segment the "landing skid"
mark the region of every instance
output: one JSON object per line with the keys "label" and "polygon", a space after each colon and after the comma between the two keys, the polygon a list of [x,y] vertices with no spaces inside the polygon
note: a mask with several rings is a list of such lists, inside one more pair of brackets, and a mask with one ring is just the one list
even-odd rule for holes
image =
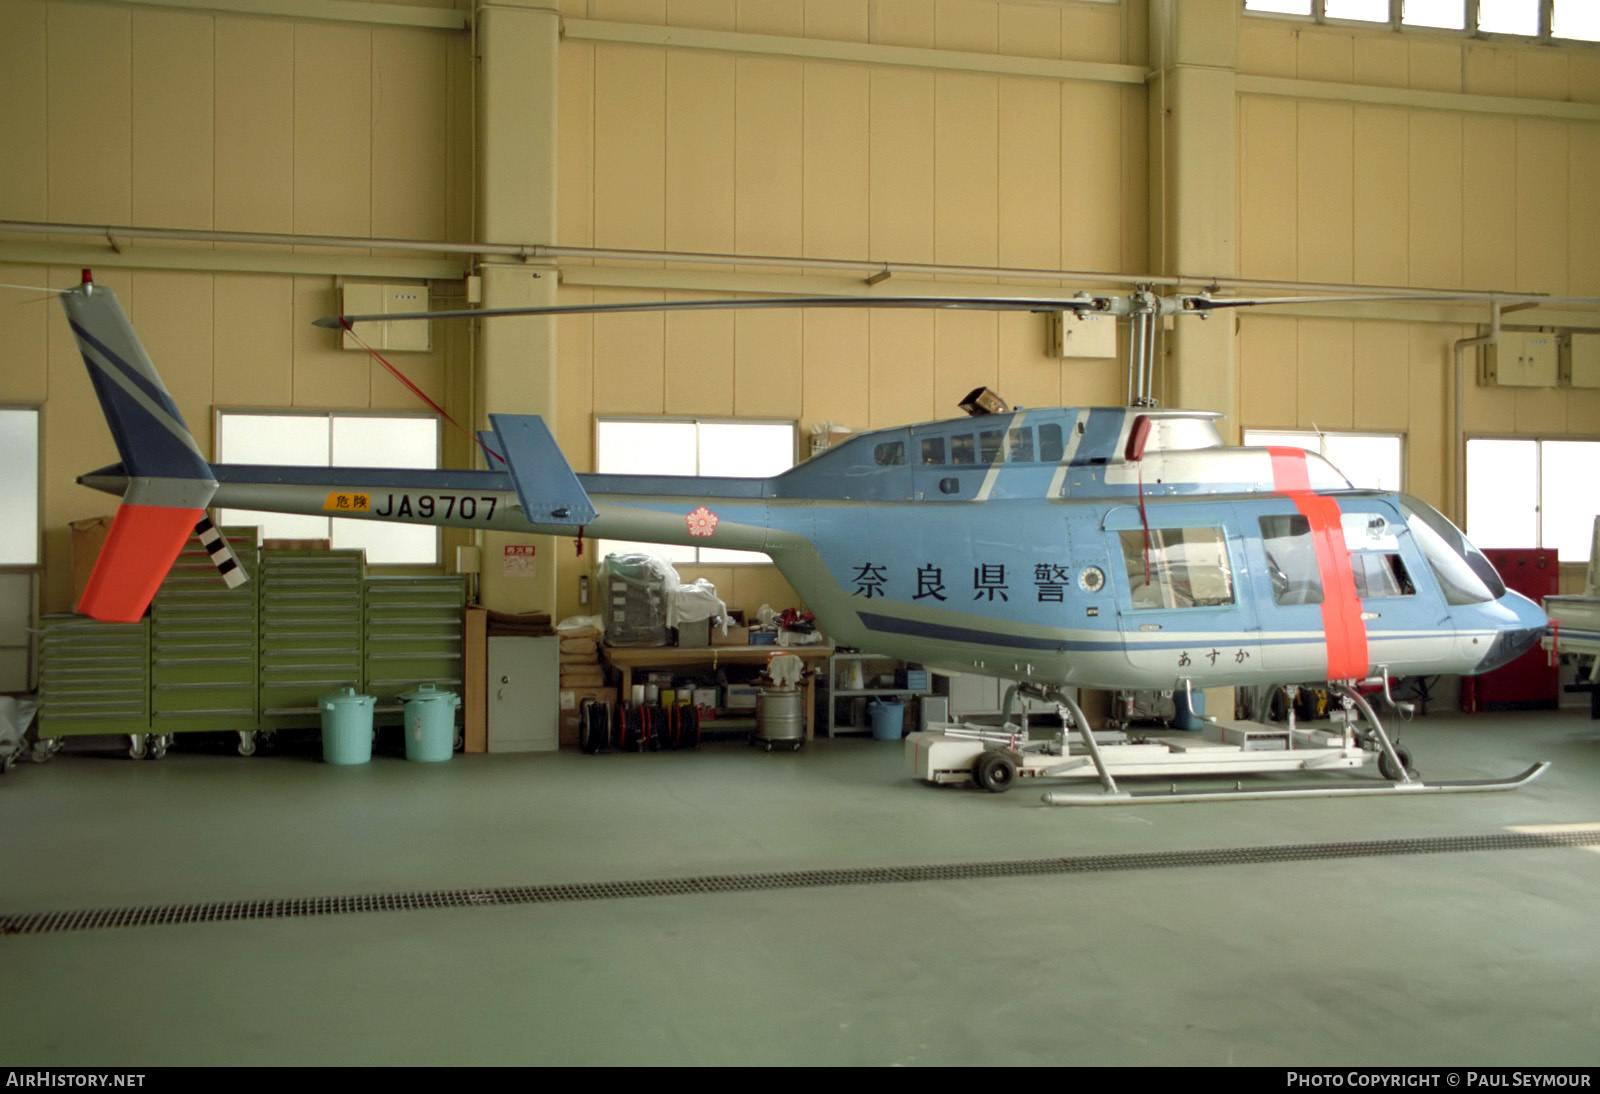
{"label": "landing skid", "polygon": [[[1147,802],[1237,801],[1258,798],[1337,797],[1505,791],[1521,787],[1540,777],[1550,765],[1542,762],[1509,779],[1423,782],[1412,768],[1409,752],[1392,741],[1367,700],[1348,682],[1335,682],[1330,686],[1340,696],[1346,719],[1330,728],[1288,726],[1209,719],[1203,733],[1134,741],[1119,733],[1095,733],[1069,693],[1025,685],[1023,691],[1057,701],[1063,727],[1060,736],[1047,742],[1030,739],[1024,714],[1020,727],[1008,722],[1002,730],[953,725],[911,736],[907,746],[908,762],[918,776],[933,783],[975,783],[986,791],[1003,792],[1020,779],[1098,779],[1100,792],[1062,790],[1046,792],[1041,799],[1051,805],[1108,805]],[[1385,781],[1379,784],[1246,787],[1242,781],[1228,787],[1181,791],[1175,782],[1166,790],[1128,791],[1118,785],[1118,778],[1185,775],[1235,778],[1244,774],[1303,773],[1358,769],[1375,766]],[[1008,716],[1015,691],[1006,695]]]}

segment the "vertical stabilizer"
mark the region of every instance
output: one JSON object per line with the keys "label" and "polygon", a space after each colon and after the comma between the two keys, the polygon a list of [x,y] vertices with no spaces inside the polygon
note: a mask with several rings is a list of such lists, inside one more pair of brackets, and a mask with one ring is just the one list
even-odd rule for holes
{"label": "vertical stabilizer", "polygon": [[217,486],[209,464],[200,451],[115,296],[109,289],[94,284],[87,270],[81,286],[61,296],[67,316],[130,482],[78,609],[82,613],[106,621],[133,622],[141,617],[169,569],[201,518]]}

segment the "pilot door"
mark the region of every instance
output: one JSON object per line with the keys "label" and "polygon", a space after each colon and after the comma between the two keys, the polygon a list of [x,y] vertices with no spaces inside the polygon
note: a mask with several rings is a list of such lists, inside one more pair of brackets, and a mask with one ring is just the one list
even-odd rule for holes
{"label": "pilot door", "polygon": [[1225,506],[1163,505],[1151,508],[1147,527],[1137,507],[1119,507],[1108,512],[1103,526],[1113,562],[1112,570],[1125,657],[1137,676],[1150,681],[1170,679],[1174,687],[1185,677],[1199,687],[1255,672],[1260,653],[1259,636],[1249,595],[1238,585],[1242,575],[1243,545],[1227,518],[1233,514]]}

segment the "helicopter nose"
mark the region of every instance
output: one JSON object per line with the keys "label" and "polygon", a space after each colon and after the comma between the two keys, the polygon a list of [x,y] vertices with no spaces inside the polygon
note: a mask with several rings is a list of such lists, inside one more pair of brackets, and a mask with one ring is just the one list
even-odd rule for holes
{"label": "helicopter nose", "polygon": [[1501,631],[1474,671],[1482,673],[1508,664],[1534,647],[1548,630],[1549,621],[1541,607],[1526,597],[1513,591],[1507,593],[1499,602],[1515,612],[1519,626]]}

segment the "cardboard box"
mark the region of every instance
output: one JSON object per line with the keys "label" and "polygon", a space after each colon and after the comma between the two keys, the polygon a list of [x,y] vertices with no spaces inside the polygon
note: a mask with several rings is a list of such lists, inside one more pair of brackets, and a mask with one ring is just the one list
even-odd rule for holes
{"label": "cardboard box", "polygon": [[81,600],[88,581],[110,528],[112,517],[97,517],[70,522],[69,527],[71,535],[71,566],[74,592],[72,602],[74,609]]}
{"label": "cardboard box", "polygon": [[752,711],[756,709],[760,687],[752,685],[731,685],[726,686],[724,702],[727,710],[747,710]]}
{"label": "cardboard box", "polygon": [[711,646],[749,646],[749,627],[740,625],[730,625],[726,635],[722,634],[720,627],[712,625],[709,638]]}
{"label": "cardboard box", "polygon": [[589,688],[585,689],[564,689],[559,692],[559,746],[565,748],[579,748],[579,712],[584,699],[603,703],[610,707],[614,716],[618,700],[618,691],[614,688]]}

